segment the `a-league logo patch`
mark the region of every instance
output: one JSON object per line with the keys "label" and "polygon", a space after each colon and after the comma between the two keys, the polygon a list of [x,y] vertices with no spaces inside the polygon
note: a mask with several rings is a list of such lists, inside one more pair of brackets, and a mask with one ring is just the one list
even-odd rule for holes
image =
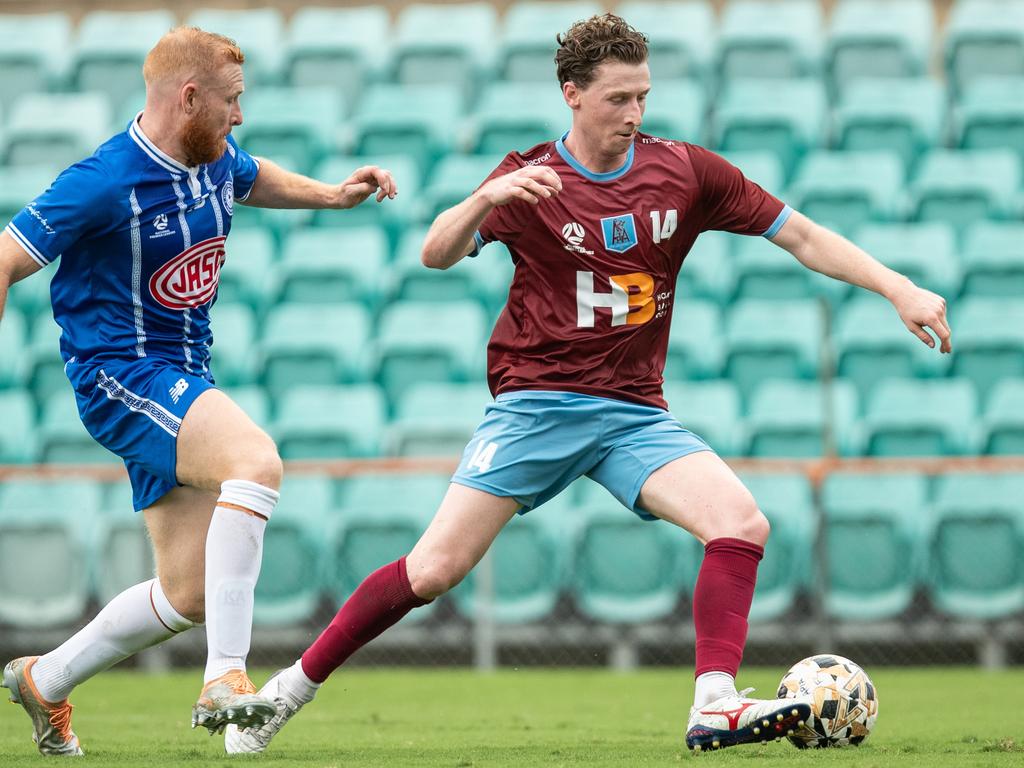
{"label": "a-league logo patch", "polygon": [[623,253],[637,244],[637,239],[635,223],[632,213],[612,217],[602,218],[601,222],[604,244],[607,250],[618,253]]}
{"label": "a-league logo patch", "polygon": [[232,181],[228,180],[224,184],[221,190],[221,196],[224,207],[229,216],[233,215],[233,204],[234,198]]}

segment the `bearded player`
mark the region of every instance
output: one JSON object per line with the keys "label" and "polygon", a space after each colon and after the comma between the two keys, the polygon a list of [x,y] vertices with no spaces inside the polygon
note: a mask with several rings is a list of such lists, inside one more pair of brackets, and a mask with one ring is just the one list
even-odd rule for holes
{"label": "bearded player", "polygon": [[99,443],[123,458],[132,484],[134,508],[142,511],[155,554],[157,577],[129,588],[106,605],[92,622],[49,654],[12,660],[3,671],[3,684],[31,717],[37,746],[44,755],[82,755],[73,727],[68,695],[75,686],[132,654],[205,622],[209,647],[203,689],[193,710],[193,724],[220,731],[226,723],[262,724],[276,713],[276,702],[257,694],[244,669],[250,643],[254,588],[259,574],[264,530],[277,502],[283,468],[274,443],[214,384],[210,371],[210,315],[236,200],[253,206],[284,208],[351,208],[375,192],[378,202],[397,193],[391,174],[375,167],[361,168],[339,186],[323,184],[253,158],[238,147],[229,132],[242,122],[243,54],[231,39],[192,28],[175,28],[148,53],[143,72],[147,90],[145,110],[93,155],[63,171],[47,191],[23,208],[0,236],[0,312],[9,286],[61,258],[51,286],[54,317],[62,329],[61,351],[84,425]]}
{"label": "bearded player", "polygon": [[685,739],[690,749],[711,749],[782,736],[810,714],[807,702],[750,699],[734,685],[747,635],[747,618],[770,525],[747,489],[701,438],[685,429],[667,410],[661,389],[677,272],[699,233],[714,230],[768,237],[811,269],[887,296],[908,328],[933,347],[926,325],[939,337],[943,353],[951,349],[943,299],[879,264],[856,246],[805,218],[751,182],[725,160],[700,147],[638,133],[650,84],[645,38],[616,16],[604,15],[575,24],[559,42],[555,60],[564,98],[573,115],[571,129],[561,139],[509,155],[471,197],[436,217],[421,253],[424,265],[445,270],[495,239],[507,244],[516,267],[508,301],[489,342],[488,380],[495,399],[465,452],[437,514],[410,554],[370,575],[342,607],[330,625],[294,665],[272,677],[260,693],[279,700],[282,710],[266,727],[227,730],[228,752],[258,752],[352,653],[414,609],[444,594],[468,574],[512,515],[537,508],[584,474],[602,484],[626,507],[644,519],[668,521],[697,537],[706,549],[692,601],[697,643],[695,696]]}

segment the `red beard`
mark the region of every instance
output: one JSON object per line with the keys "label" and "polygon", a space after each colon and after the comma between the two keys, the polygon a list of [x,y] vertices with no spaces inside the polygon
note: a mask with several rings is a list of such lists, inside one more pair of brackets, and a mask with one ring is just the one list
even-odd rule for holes
{"label": "red beard", "polygon": [[182,140],[182,147],[186,156],[186,165],[191,166],[214,162],[220,158],[226,150],[226,140],[216,129],[208,124],[207,110],[202,109],[187,119],[183,129]]}

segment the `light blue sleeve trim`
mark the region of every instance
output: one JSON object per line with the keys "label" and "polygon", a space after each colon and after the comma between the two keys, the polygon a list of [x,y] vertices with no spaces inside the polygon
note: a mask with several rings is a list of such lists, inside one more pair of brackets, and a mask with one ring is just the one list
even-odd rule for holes
{"label": "light blue sleeve trim", "polygon": [[479,255],[480,252],[485,243],[480,232],[476,231],[473,236],[474,242],[474,250],[470,253],[466,255],[470,258],[474,258]]}
{"label": "light blue sleeve trim", "polygon": [[794,211],[789,205],[785,205],[772,224],[762,235],[764,237],[770,239],[776,235]]}

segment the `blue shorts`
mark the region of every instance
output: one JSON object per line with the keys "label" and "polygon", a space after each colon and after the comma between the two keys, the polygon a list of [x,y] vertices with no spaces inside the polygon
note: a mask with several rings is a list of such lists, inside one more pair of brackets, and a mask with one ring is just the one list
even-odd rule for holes
{"label": "blue shorts", "polygon": [[669,412],[657,408],[601,397],[554,391],[520,391],[501,394],[486,410],[484,418],[464,452],[452,481],[499,496],[515,498],[522,506],[520,514],[537,507],[556,496],[575,480],[585,474],[606,488],[618,501],[645,520],[655,518],[636,504],[645,480],[657,469],[682,456],[712,449],[699,437],[683,428]]}
{"label": "blue shorts", "polygon": [[212,380],[189,374],[169,363],[151,358],[141,358],[128,361],[107,361],[100,363],[68,363],[65,369],[75,391],[79,414],[86,429],[97,442],[123,459],[132,485],[135,511],[147,508],[179,484],[176,477],[176,440],[182,418],[198,396],[215,385]]}

